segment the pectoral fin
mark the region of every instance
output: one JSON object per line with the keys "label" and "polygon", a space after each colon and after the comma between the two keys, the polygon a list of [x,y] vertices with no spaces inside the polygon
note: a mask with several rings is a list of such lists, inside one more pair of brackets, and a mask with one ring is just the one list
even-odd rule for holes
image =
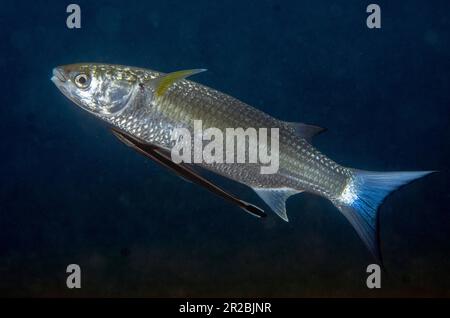
{"label": "pectoral fin", "polygon": [[153,84],[155,88],[155,92],[156,96],[162,96],[168,90],[171,85],[178,81],[186,78],[193,75],[206,71],[206,69],[192,69],[190,70],[184,70],[172,72],[161,76],[153,80]]}
{"label": "pectoral fin", "polygon": [[266,216],[265,212],[261,208],[239,199],[203,177],[191,168],[184,164],[177,164],[172,161],[167,150],[154,145],[143,142],[130,135],[116,129],[112,128],[112,132],[117,138],[128,146],[172,171],[184,179],[202,186],[208,190],[225,199],[226,200],[235,204],[249,213],[258,217],[264,217]]}

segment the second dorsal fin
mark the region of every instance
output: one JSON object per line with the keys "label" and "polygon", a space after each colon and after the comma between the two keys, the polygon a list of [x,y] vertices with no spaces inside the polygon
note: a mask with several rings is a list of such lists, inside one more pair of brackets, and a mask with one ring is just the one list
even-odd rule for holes
{"label": "second dorsal fin", "polygon": [[295,122],[284,122],[293,129],[298,136],[305,139],[309,142],[311,142],[312,138],[317,135],[327,130],[328,129],[318,126],[301,123]]}

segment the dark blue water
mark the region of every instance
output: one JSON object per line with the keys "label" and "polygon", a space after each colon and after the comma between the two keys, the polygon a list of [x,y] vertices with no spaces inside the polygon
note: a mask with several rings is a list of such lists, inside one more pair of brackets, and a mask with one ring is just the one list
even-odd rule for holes
{"label": "dark blue water", "polygon": [[[450,129],[450,26],[448,1],[377,1],[382,10],[382,29],[370,30],[365,26],[367,1],[255,1],[77,1],[82,11],[82,29],[72,31],[65,27],[67,1],[3,2],[0,14],[1,123],[0,206],[0,294],[20,296],[450,296],[450,198],[449,191]],[[320,150],[343,165],[370,170],[436,170],[440,172],[413,183],[390,196],[380,210],[381,246],[388,275],[383,276],[381,290],[367,290],[365,268],[374,261],[344,217],[326,200],[306,193],[292,198],[287,203],[290,224],[273,215],[262,222],[196,186],[182,181],[119,143],[100,122],[68,101],[49,80],[53,66],[84,61],[116,63],[168,71],[204,67],[210,71],[196,77],[197,81],[223,91],[281,119],[312,123],[329,128],[315,143]],[[76,291],[65,288],[66,266],[74,262],[82,267],[82,288]],[[263,204],[250,189],[231,183],[225,185],[248,201]]]}

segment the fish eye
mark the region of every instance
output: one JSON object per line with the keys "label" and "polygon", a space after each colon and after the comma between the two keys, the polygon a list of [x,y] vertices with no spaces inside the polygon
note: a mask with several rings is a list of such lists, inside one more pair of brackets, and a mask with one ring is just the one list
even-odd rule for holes
{"label": "fish eye", "polygon": [[74,79],[75,84],[80,88],[85,88],[89,86],[90,82],[90,78],[87,74],[81,73],[77,75],[76,75]]}

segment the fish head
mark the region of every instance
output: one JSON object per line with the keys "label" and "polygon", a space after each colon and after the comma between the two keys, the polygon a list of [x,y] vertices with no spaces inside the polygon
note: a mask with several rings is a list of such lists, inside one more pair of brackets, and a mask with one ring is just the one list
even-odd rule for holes
{"label": "fish head", "polygon": [[136,76],[132,71],[125,67],[105,64],[100,64],[80,63],[60,66],[53,69],[53,75],[51,79],[60,91],[73,102],[82,108],[101,117],[105,117],[114,115],[125,109],[138,85],[138,81]]}

